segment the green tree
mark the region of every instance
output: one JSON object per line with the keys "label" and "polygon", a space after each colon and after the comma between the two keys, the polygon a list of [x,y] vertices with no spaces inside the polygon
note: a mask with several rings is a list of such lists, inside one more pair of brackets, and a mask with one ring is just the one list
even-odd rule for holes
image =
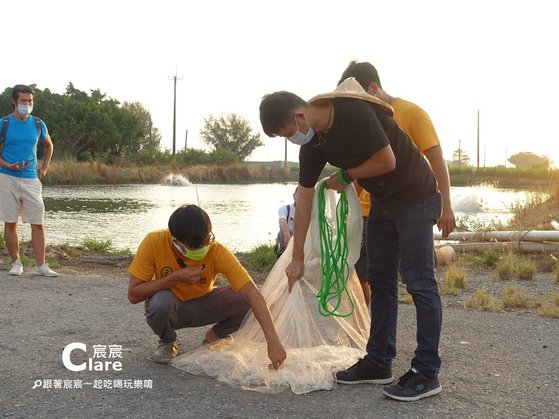
{"label": "green tree", "polygon": [[203,128],[201,129],[200,134],[205,143],[213,147],[214,151],[223,149],[231,151],[238,157],[239,161],[245,160],[255,149],[263,144],[259,133],[252,133],[252,129],[247,119],[235,114],[228,114],[217,117],[211,116],[205,119]]}
{"label": "green tree", "polygon": [[130,112],[138,118],[139,120],[142,133],[142,137],[140,143],[140,151],[146,148],[154,150],[159,148],[162,136],[159,130],[153,126],[153,122],[151,114],[140,102],[124,102],[122,108]]}
{"label": "green tree", "polygon": [[465,167],[470,167],[471,165],[470,158],[466,152],[462,149],[459,148],[453,152],[453,157],[451,163],[450,161],[450,165],[454,166]]}
{"label": "green tree", "polygon": [[[114,157],[136,156],[144,149],[158,150],[161,137],[158,131],[153,125],[150,113],[138,102],[121,104],[98,90],[92,90],[90,94],[79,90],[69,83],[64,94],[56,94],[47,89],[42,91],[33,85],[36,95],[33,114],[43,119],[46,123],[55,146],[55,157],[88,158],[98,158],[104,161],[110,161]],[[7,88],[0,96],[0,110],[4,116],[13,111],[11,104],[11,88]]]}
{"label": "green tree", "polygon": [[543,168],[547,169],[552,165],[552,161],[549,157],[545,156],[540,156],[535,154],[531,152],[521,152],[511,156],[508,161],[513,164],[518,168],[528,168],[532,167],[537,168]]}

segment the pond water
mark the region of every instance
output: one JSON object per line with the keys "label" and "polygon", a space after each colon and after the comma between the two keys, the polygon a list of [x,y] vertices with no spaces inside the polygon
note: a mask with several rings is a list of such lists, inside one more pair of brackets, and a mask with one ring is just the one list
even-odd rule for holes
{"label": "pond water", "polygon": [[[192,203],[201,205],[211,217],[216,238],[234,251],[248,251],[260,244],[272,243],[278,230],[278,207],[291,202],[296,183],[239,185],[205,184],[194,185],[182,180],[168,184],[154,185],[45,186],[43,193],[46,210],[45,219],[47,243],[81,245],[86,238],[101,240],[110,239],[116,248],[128,248],[134,252],[145,235],[152,230],[166,228],[169,216],[176,208],[184,203]],[[496,189],[488,187],[456,187],[451,189],[454,210],[459,220],[464,219],[466,223],[478,223],[505,222],[511,217],[510,206],[516,203],[524,203],[529,193],[525,191]],[[20,228],[20,239],[29,240],[29,226],[23,224]]]}

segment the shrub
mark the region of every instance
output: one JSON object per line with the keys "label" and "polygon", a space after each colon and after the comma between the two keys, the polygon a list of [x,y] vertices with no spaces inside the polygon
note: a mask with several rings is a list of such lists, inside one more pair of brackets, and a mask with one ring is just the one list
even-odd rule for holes
{"label": "shrub", "polygon": [[506,253],[499,261],[496,266],[496,269],[500,279],[505,280],[509,279],[514,275],[518,276],[519,279],[526,279],[530,280],[533,279],[537,269],[535,262],[528,258],[510,253]]}
{"label": "shrub", "polygon": [[404,292],[399,295],[399,302],[405,304],[409,305],[413,304],[413,299],[412,297],[409,293],[405,292]]}
{"label": "shrub", "polygon": [[524,257],[520,257],[516,259],[514,268],[515,272],[520,279],[532,280],[537,270],[535,262],[530,259]]}
{"label": "shrub", "polygon": [[484,311],[497,311],[501,309],[498,302],[494,297],[490,295],[485,287],[477,289],[473,297],[465,300],[464,304],[466,308],[476,308],[480,309]]}
{"label": "shrub", "polygon": [[545,272],[554,272],[555,267],[559,264],[558,263],[557,258],[552,254],[549,255],[545,255],[539,258],[538,258],[536,263],[538,271]]}
{"label": "shrub", "polygon": [[482,267],[489,268],[494,268],[497,264],[503,255],[504,254],[500,251],[494,250],[488,250],[482,253]]}
{"label": "shrub", "polygon": [[527,306],[528,300],[526,293],[518,287],[514,286],[504,288],[501,292],[501,296],[504,308],[523,308]]}
{"label": "shrub", "polygon": [[445,273],[445,277],[443,282],[440,288],[441,293],[445,295],[460,295],[467,284],[466,273],[463,267],[456,264],[451,264],[446,268]]}
{"label": "shrub", "polygon": [[545,297],[538,301],[536,305],[537,309],[536,314],[543,317],[559,318],[559,293],[555,293],[554,295],[549,298]]}
{"label": "shrub", "polygon": [[501,280],[507,280],[511,278],[513,274],[514,270],[510,255],[504,257],[497,263],[496,268],[495,266],[498,275]]}
{"label": "shrub", "polygon": [[237,163],[239,159],[237,155],[232,151],[228,149],[220,148],[222,149],[217,149],[213,151],[209,154],[209,160],[213,163],[219,165],[227,165]]}

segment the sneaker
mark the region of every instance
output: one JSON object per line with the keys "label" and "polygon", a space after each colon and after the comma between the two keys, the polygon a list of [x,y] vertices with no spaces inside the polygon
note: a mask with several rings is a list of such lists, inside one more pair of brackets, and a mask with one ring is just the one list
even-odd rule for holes
{"label": "sneaker", "polygon": [[397,383],[384,388],[383,395],[396,400],[403,401],[414,401],[431,396],[435,395],[441,392],[442,388],[438,379],[438,374],[431,378],[425,375],[413,367],[399,379]]}
{"label": "sneaker", "polygon": [[47,264],[43,264],[43,265],[37,267],[36,270],[36,274],[48,277],[57,277],[58,273],[52,270]]}
{"label": "sneaker", "polygon": [[12,263],[12,267],[9,272],[9,275],[18,276],[22,275],[23,271],[23,267],[20,260],[19,259]]}
{"label": "sneaker", "polygon": [[147,357],[147,360],[157,363],[162,364],[168,364],[171,360],[177,356],[178,351],[175,342],[171,342],[169,343],[160,343],[157,349],[153,355]]}
{"label": "sneaker", "polygon": [[393,382],[394,378],[390,366],[386,367],[380,367],[376,365],[371,361],[366,358],[362,358],[355,364],[346,370],[337,372],[335,378],[335,382],[343,384],[360,384],[364,383],[379,384],[389,384]]}

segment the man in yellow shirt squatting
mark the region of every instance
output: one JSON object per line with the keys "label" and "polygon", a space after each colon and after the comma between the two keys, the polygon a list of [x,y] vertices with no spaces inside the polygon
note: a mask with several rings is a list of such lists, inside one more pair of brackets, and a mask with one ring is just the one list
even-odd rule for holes
{"label": "man in yellow shirt squatting", "polygon": [[[167,229],[149,233],[140,244],[137,253],[128,270],[130,276],[128,299],[133,305],[146,300],[146,319],[149,326],[159,337],[159,345],[155,353],[146,359],[154,362],[166,364],[177,355],[176,329],[213,325],[206,333],[204,343],[225,337],[238,330],[248,310],[252,310],[264,333],[267,343],[267,351],[273,368],[278,369],[286,357],[286,352],[278,336],[269,310],[264,298],[249,275],[231,251],[214,239],[210,218],[204,210],[195,205],[183,205],[170,216]],[[216,275],[222,273],[230,283],[225,286],[215,286]]]}

